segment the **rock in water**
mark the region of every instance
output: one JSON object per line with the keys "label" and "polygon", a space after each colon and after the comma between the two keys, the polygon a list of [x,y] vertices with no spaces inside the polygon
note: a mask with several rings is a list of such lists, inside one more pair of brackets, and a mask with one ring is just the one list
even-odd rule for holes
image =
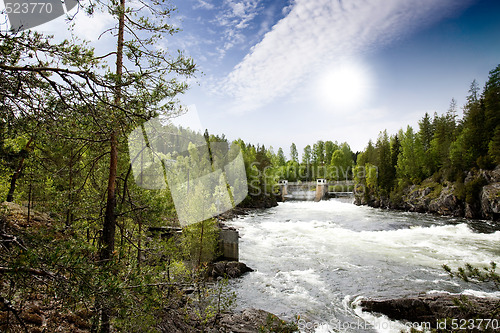
{"label": "rock in water", "polygon": [[477,319],[481,318],[486,319],[494,318],[496,309],[500,306],[500,299],[496,298],[484,298],[480,297],[446,294],[432,294],[423,296],[382,300],[363,300],[360,304],[365,311],[384,314],[391,319],[420,323],[426,322],[431,324],[434,328],[439,319],[450,318],[460,320]]}
{"label": "rock in water", "polygon": [[231,261],[219,261],[221,262],[216,262],[210,265],[207,270],[207,276],[210,278],[216,279],[219,277],[237,278],[248,272],[252,272],[253,270],[245,264],[241,262]]}

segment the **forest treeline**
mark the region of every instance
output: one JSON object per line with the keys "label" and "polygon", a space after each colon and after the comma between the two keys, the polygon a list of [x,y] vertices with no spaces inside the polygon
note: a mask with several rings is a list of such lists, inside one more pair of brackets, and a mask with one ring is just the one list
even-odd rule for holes
{"label": "forest treeline", "polygon": [[[494,170],[500,163],[500,66],[490,71],[488,79],[482,91],[475,80],[471,84],[463,110],[463,117],[459,117],[459,108],[453,98],[446,114],[430,116],[427,112],[420,121],[418,129],[414,129],[410,126],[392,135],[384,131],[380,133],[375,143],[370,141],[365,150],[358,155],[354,173],[357,183],[363,186],[362,201],[366,203],[377,201],[378,205],[400,207],[402,199],[413,184],[413,190],[422,184],[433,185],[437,192],[444,186],[452,186],[454,195],[458,200],[458,204],[466,204],[473,208],[480,206],[480,194],[482,186],[486,185],[487,179],[480,174],[480,170]],[[470,217],[480,217],[471,212]],[[498,200],[499,193],[494,194]]]}
{"label": "forest treeline", "polygon": [[319,140],[312,145],[305,145],[300,160],[297,146],[293,142],[290,147],[290,157],[287,159],[281,146],[276,153],[271,145],[268,149],[263,145],[246,144],[243,140],[239,139],[234,142],[240,147],[244,158],[249,192],[247,198],[241,205],[245,207],[265,207],[275,201],[274,195],[279,190],[276,186],[280,180],[287,180],[291,182],[302,182],[315,181],[319,178],[325,178],[329,180],[341,180],[352,179],[352,173],[356,156],[351,150],[350,146],[346,143]]}

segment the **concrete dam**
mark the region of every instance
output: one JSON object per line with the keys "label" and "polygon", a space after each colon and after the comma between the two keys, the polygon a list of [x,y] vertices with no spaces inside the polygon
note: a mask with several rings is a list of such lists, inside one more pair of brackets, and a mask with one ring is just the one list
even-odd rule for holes
{"label": "concrete dam", "polygon": [[286,180],[280,180],[278,184],[280,196],[283,201],[294,200],[319,201],[326,198],[347,197],[353,197],[354,181],[350,180],[342,181],[328,181],[325,179],[317,179],[316,181],[306,182],[289,182]]}

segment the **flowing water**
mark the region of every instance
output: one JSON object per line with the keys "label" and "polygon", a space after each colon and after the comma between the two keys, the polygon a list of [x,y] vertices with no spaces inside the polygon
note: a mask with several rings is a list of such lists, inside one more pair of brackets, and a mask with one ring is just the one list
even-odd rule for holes
{"label": "flowing water", "polygon": [[477,285],[450,278],[442,268],[443,263],[455,268],[465,264],[486,265],[493,261],[500,263],[500,227],[491,222],[441,217],[424,214],[389,211],[356,206],[346,201],[330,200],[316,203],[308,201],[285,202],[274,208],[255,212],[250,215],[235,219],[228,223],[240,231],[240,260],[256,270],[231,283],[237,294],[239,308],[258,307],[290,320],[300,315],[299,325],[301,331],[330,332],[400,332],[404,326],[384,318],[363,312],[356,304],[363,298],[388,298],[408,296],[440,291],[481,295],[495,294],[492,285]]}

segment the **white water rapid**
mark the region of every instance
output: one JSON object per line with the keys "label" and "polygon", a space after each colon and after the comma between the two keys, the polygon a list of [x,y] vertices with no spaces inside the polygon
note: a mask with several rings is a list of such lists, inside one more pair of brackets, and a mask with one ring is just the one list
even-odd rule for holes
{"label": "white water rapid", "polygon": [[308,201],[285,202],[272,209],[257,211],[249,215],[232,220],[228,224],[238,229],[240,233],[240,260],[256,270],[231,283],[238,296],[238,308],[256,307],[266,310],[288,319],[300,316],[299,326],[303,332],[400,332],[404,327],[383,317],[378,317],[361,311],[355,304],[362,298],[386,298],[409,296],[438,291],[484,295],[494,293],[491,285],[477,285],[450,278],[442,268],[443,263],[455,269],[467,263],[475,265],[486,265],[492,261],[500,263],[500,227],[488,221],[472,221],[414,213],[396,212],[357,206],[345,201],[332,200],[315,203]]}

